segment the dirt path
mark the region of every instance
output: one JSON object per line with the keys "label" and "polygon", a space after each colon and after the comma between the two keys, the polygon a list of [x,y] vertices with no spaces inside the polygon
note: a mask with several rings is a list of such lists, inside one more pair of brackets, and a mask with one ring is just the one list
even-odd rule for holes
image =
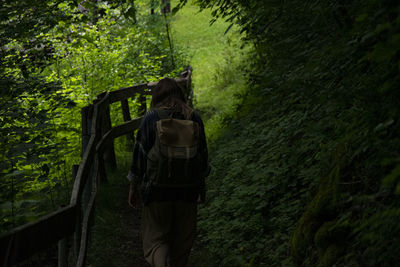
{"label": "dirt path", "polygon": [[145,261],[143,257],[140,233],[140,217],[141,211],[133,209],[128,205],[127,200],[129,187],[125,184],[105,185],[99,192],[96,208],[95,224],[93,228],[91,244],[88,255],[88,266],[104,266],[133,267],[146,267],[150,266]]}
{"label": "dirt path", "polygon": [[126,248],[126,251],[134,253],[126,253],[120,256],[126,255],[127,257],[127,266],[132,267],[139,267],[150,266],[145,261],[143,257],[141,239],[140,234],[140,230],[141,210],[132,208],[128,205],[127,201],[128,191],[128,187],[121,188],[121,192],[124,192],[123,197],[122,203],[119,216],[120,216],[123,223],[126,227],[127,234],[121,237],[121,249]]}

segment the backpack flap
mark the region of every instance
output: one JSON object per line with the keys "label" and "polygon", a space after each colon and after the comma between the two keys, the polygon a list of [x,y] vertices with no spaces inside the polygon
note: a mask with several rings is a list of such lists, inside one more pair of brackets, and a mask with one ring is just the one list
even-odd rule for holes
{"label": "backpack flap", "polygon": [[189,120],[164,119],[157,122],[157,135],[159,139],[160,151],[164,156],[172,159],[176,158],[185,159],[189,159],[194,157],[197,153],[198,140],[199,130],[197,123]]}
{"label": "backpack flap", "polygon": [[155,144],[149,153],[148,164],[148,173],[153,182],[153,185],[167,187],[181,187],[196,186],[200,184],[199,173],[199,157],[198,150],[199,128],[198,124],[190,120],[182,120],[171,118],[157,120],[156,133],[157,131]]}

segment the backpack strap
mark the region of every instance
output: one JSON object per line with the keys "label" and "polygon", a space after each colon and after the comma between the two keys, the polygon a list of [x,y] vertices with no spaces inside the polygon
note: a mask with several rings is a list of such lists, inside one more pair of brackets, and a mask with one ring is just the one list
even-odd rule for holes
{"label": "backpack strap", "polygon": [[169,117],[173,114],[171,113],[170,115],[169,112],[167,110],[159,108],[153,110],[156,112],[160,119],[164,119],[171,118]]}
{"label": "backpack strap", "polygon": [[194,113],[194,109],[193,108],[188,116],[187,120],[192,120],[193,118]]}
{"label": "backpack strap", "polygon": [[[155,108],[154,111],[156,112],[160,119],[164,119],[171,118],[175,112],[178,112],[175,110],[168,110],[160,108]],[[186,120],[192,120],[194,112],[192,109]]]}

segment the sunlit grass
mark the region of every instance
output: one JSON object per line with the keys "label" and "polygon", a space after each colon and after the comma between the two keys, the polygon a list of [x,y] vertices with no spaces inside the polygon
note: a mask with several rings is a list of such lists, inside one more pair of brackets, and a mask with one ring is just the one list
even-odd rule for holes
{"label": "sunlit grass", "polygon": [[233,116],[236,110],[235,107],[240,100],[241,96],[246,90],[245,79],[242,73],[239,69],[239,64],[245,60],[245,52],[240,47],[240,36],[234,27],[226,34],[224,34],[230,24],[221,19],[210,25],[212,17],[210,10],[204,10],[200,12],[200,8],[194,5],[189,3],[174,16],[172,27],[172,32],[173,38],[176,48],[185,50],[190,59],[189,61],[193,69],[193,82],[195,97],[195,108],[200,111],[205,121],[206,133],[211,142],[218,136],[223,125],[223,121]]}

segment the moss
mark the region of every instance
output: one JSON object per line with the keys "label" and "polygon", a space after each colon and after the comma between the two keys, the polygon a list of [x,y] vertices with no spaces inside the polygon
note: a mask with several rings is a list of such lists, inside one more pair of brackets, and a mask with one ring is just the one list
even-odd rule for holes
{"label": "moss", "polygon": [[344,244],[351,230],[351,227],[349,223],[345,222],[330,221],[324,223],[318,230],[314,238],[314,242],[320,254],[323,254],[326,249],[333,243],[340,244]]}
{"label": "moss", "polygon": [[330,222],[326,222],[319,228],[314,237],[314,242],[318,250],[319,254],[323,254],[327,248],[328,248],[333,237],[332,227],[335,225],[335,221],[328,221]]}
{"label": "moss", "polygon": [[305,257],[307,253],[307,248],[312,244],[314,232],[320,226],[321,222],[317,220],[315,216],[308,209],[302,216],[299,221],[298,225],[295,230],[292,236],[291,241],[291,251],[293,259],[297,264],[301,264]]}
{"label": "moss", "polygon": [[308,207],[309,212],[316,218],[319,218],[319,220],[324,221],[328,219],[329,220],[335,216],[335,204],[332,192],[335,188],[332,184],[331,186],[328,186],[322,190],[319,190],[315,197],[314,198],[311,202]]}
{"label": "moss", "polygon": [[307,207],[306,213],[308,213],[316,219],[322,222],[333,219],[336,215],[337,211],[336,211],[338,195],[339,193],[338,182],[340,175],[340,169],[337,165],[329,174],[329,175],[322,180],[319,187],[317,192],[313,199]]}
{"label": "moss", "polygon": [[343,253],[344,251],[344,247],[343,245],[335,244],[331,244],[326,250],[325,252],[320,259],[317,266],[320,267],[328,267],[333,266],[334,263],[337,262],[337,261]]}
{"label": "moss", "polygon": [[295,230],[290,241],[292,257],[295,262],[299,264],[301,263],[305,255],[307,246],[308,244],[305,232],[303,231],[305,223],[304,224],[305,218],[305,213],[301,218],[298,226]]}
{"label": "moss", "polygon": [[[327,224],[321,229],[321,225],[323,225],[326,220],[331,220],[335,217],[336,212],[338,189],[338,181],[340,173],[338,165],[330,172],[328,176],[321,181],[318,191],[310,203],[301,217],[295,230],[292,236],[291,243],[292,256],[295,262],[299,264],[303,261],[307,253],[307,249],[314,245],[315,238],[317,231],[321,230],[321,231],[318,236],[318,241],[324,243],[324,236],[329,233],[328,229],[333,225]],[[330,244],[322,244],[322,252]]]}

